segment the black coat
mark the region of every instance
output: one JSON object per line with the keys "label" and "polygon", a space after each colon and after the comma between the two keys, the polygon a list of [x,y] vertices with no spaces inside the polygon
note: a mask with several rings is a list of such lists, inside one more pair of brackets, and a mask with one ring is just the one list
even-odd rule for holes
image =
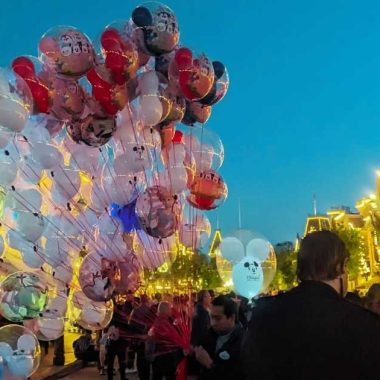
{"label": "black coat", "polygon": [[218,336],[211,327],[208,332],[208,333],[200,343],[203,348],[207,351],[213,361],[213,365],[211,370],[201,366],[200,376],[201,380],[238,380],[242,379],[241,352],[241,348],[244,331],[240,325],[236,325],[236,326],[228,340],[216,351],[216,345]]}
{"label": "black coat", "polygon": [[264,300],[254,309],[248,333],[243,346],[243,356],[245,379],[319,379],[380,379],[380,318],[371,312],[345,300],[330,286],[320,282],[304,281],[299,286],[284,294]]}
{"label": "black coat", "polygon": [[191,344],[196,347],[202,339],[207,335],[210,324],[210,315],[208,311],[202,304],[198,303],[195,307],[192,321]]}

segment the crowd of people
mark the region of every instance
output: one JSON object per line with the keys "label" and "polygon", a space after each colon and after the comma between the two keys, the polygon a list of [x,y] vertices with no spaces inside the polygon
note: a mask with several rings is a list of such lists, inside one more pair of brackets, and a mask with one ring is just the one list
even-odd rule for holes
{"label": "crowd of people", "polygon": [[73,343],[77,357],[87,361],[98,361],[100,374],[107,374],[107,379],[112,380],[115,374],[114,363],[117,357],[121,380],[125,380],[128,372],[132,372],[135,365],[140,380],[183,379],[193,380],[282,379],[375,379],[380,378],[378,362],[380,355],[380,284],[373,284],[364,299],[353,293],[347,293],[347,265],[349,253],[340,238],[330,231],[321,231],[307,235],[302,241],[297,261],[298,286],[287,292],[274,296],[260,296],[250,302],[232,293],[216,295],[212,290],[202,290],[197,294],[176,296],[156,294],[151,300],[146,294],[137,297],[130,293],[124,303],[116,305],[113,322],[92,342],[90,332]]}

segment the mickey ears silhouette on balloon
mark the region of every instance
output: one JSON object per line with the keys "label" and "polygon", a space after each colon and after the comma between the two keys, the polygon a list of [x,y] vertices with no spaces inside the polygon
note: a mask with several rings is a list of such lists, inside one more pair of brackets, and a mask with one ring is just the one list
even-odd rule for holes
{"label": "mickey ears silhouette on balloon", "polygon": [[242,242],[238,238],[231,236],[227,236],[229,237],[224,238],[220,246],[221,253],[224,258],[229,261],[233,264],[240,262],[244,257],[254,257],[257,261],[262,262],[266,260],[271,251],[271,246],[269,242],[265,239],[257,238],[252,239],[244,246]]}
{"label": "mickey ears silhouette on balloon", "polygon": [[136,8],[135,8],[132,14],[132,19],[134,23],[135,23],[137,27],[144,28],[152,25],[153,20],[151,12],[145,7],[144,6],[140,6]]}
{"label": "mickey ears silhouette on balloon", "polygon": [[219,79],[224,75],[225,71],[225,67],[223,63],[219,61],[213,61],[212,64],[214,68],[214,73],[216,78]]}

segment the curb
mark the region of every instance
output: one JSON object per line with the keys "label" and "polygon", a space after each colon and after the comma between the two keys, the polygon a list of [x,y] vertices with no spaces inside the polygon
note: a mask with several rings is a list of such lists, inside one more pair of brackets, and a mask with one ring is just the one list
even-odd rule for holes
{"label": "curb", "polygon": [[55,380],[60,379],[73,373],[83,368],[83,361],[79,360],[67,365],[53,373],[48,375],[46,375],[43,377],[33,378],[32,376],[32,380]]}

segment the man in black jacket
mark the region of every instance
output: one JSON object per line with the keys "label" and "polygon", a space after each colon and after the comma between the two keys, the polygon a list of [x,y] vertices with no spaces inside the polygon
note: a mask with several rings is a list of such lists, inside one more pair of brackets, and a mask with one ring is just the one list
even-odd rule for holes
{"label": "man in black jacket", "polygon": [[360,379],[380,379],[380,320],[378,316],[344,299],[347,286],[347,267],[348,253],[344,244],[337,235],[329,231],[320,231],[308,235],[303,239],[298,256],[297,274],[301,284],[287,293],[272,298],[262,299],[254,310],[248,333],[243,348],[243,356],[245,379]]}
{"label": "man in black jacket", "polygon": [[197,303],[194,309],[194,313],[192,323],[191,344],[195,346],[203,339],[207,332],[210,326],[210,315],[209,310],[211,303],[211,297],[210,293],[206,290],[201,290],[197,296]]}
{"label": "man in black jacket", "polygon": [[195,357],[201,366],[200,377],[203,380],[236,380],[241,379],[242,375],[240,358],[241,354],[240,350],[244,331],[240,325],[236,323],[237,313],[237,305],[229,296],[218,296],[212,301],[211,310],[211,327],[208,333],[201,342],[201,345],[194,347]]}

